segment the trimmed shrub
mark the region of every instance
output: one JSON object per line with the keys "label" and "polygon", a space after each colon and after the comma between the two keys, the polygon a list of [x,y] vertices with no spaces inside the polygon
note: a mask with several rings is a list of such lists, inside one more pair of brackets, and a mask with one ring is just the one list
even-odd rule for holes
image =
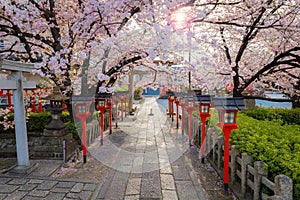
{"label": "trimmed shrub", "polygon": [[249,116],[259,120],[280,121],[282,125],[287,124],[295,124],[300,125],[300,108],[294,109],[290,109],[270,108],[254,108],[243,112],[244,113]]}
{"label": "trimmed shrub", "polygon": [[[239,115],[237,119],[238,129],[233,131],[231,135],[231,140],[242,152],[246,152],[253,157],[254,162],[255,161],[259,160],[264,162],[270,179],[272,179],[279,174],[284,174],[293,179],[294,189],[294,199],[300,199],[300,125],[282,125],[282,120],[273,119],[273,121],[263,120],[258,120],[248,116],[246,112],[239,112]],[[268,109],[266,116],[275,116]],[[266,118],[270,120],[270,117]]]}

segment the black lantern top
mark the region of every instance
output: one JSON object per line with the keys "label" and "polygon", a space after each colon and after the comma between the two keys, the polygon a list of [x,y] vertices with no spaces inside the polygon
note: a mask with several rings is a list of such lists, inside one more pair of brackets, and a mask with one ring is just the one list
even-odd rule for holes
{"label": "black lantern top", "polygon": [[195,97],[195,101],[201,104],[210,104],[212,101],[213,96],[211,95],[196,95]]}
{"label": "black lantern top", "polygon": [[95,99],[97,103],[96,104],[96,109],[106,109],[107,103],[110,103],[107,101],[112,99],[111,98],[112,94],[110,93],[99,93],[95,95]]}
{"label": "black lantern top", "polygon": [[55,86],[53,89],[53,93],[43,98],[44,100],[48,100],[50,101],[50,105],[53,112],[54,110],[55,109],[62,109],[62,104],[64,100],[68,100],[70,98],[62,94],[59,88],[60,87]]}
{"label": "black lantern top", "polygon": [[93,96],[87,96],[81,95],[75,96],[76,95],[72,96],[71,101],[73,104],[78,103],[91,103],[92,101]]}
{"label": "black lantern top", "polygon": [[218,97],[213,99],[215,109],[220,110],[246,110],[245,103],[244,105],[243,97]]}
{"label": "black lantern top", "polygon": [[49,101],[53,100],[56,101],[54,100],[59,101],[67,100],[70,98],[62,94],[59,88],[60,87],[55,86],[53,89],[53,93],[43,98],[45,100],[51,100]]}
{"label": "black lantern top", "polygon": [[107,99],[111,97],[113,95],[110,93],[99,93],[95,95],[95,99]]}

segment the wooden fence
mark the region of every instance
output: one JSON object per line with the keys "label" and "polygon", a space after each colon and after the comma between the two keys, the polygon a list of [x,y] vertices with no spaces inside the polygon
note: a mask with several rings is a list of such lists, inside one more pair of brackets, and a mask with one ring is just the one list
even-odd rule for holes
{"label": "wooden fence", "polygon": [[[293,200],[293,183],[291,178],[283,174],[275,176],[274,182],[267,178],[268,174],[264,168],[264,164],[261,160],[253,162],[253,158],[246,153],[242,153],[233,145],[230,146],[229,159],[229,185],[233,192],[239,199],[264,200]],[[224,144],[224,137],[216,132],[212,126],[207,128],[205,142],[205,148],[208,152],[206,158],[216,170],[221,177],[223,177],[223,166]],[[193,138],[197,137],[201,140],[201,121],[197,118],[193,116]],[[188,118],[188,113],[185,113],[185,133],[188,134],[189,127]]]}

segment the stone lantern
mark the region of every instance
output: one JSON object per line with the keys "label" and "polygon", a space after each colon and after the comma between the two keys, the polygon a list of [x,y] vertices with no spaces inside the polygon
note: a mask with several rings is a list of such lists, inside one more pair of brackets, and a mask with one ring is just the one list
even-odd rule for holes
{"label": "stone lantern", "polygon": [[63,101],[70,99],[61,93],[59,87],[54,87],[53,89],[53,93],[42,99],[47,100],[51,101],[50,102],[50,110],[52,118],[52,121],[45,127],[46,129],[44,132],[44,136],[60,136],[64,135],[68,133],[66,126],[59,118],[64,108],[63,107]]}
{"label": "stone lantern", "polygon": [[76,148],[77,148],[77,141],[73,140],[73,135],[71,134],[66,126],[59,118],[63,109],[63,101],[70,99],[63,95],[60,91],[58,87],[53,87],[53,93],[43,98],[45,100],[50,100],[50,107],[49,109],[51,113],[52,120],[45,128],[43,135],[35,145],[33,151],[34,151],[33,158],[38,159],[61,159],[65,162],[73,156]]}

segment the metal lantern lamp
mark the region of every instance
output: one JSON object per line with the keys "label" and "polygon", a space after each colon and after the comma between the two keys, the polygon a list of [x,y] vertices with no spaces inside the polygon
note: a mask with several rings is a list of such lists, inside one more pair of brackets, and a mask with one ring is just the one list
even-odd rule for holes
{"label": "metal lantern lamp", "polygon": [[224,189],[225,195],[228,195],[228,183],[229,171],[228,167],[229,163],[229,146],[230,134],[233,129],[237,129],[238,127],[236,123],[237,116],[238,112],[238,110],[245,110],[246,108],[242,97],[238,97],[234,98],[230,97],[232,98],[214,98],[213,100],[215,109],[218,110],[219,120],[220,121],[216,124],[223,130],[224,136],[224,181]]}
{"label": "metal lantern lamp", "polygon": [[210,117],[210,109],[212,100],[212,96],[208,95],[196,95],[196,100],[199,104],[199,116],[201,119],[202,124],[201,137],[201,153],[199,152],[201,158],[201,162],[204,163],[205,149],[205,138],[206,122],[206,118],[209,117]]}
{"label": "metal lantern lamp", "polygon": [[72,100],[72,104],[75,105],[76,117],[80,119],[81,121],[82,140],[83,158],[83,162],[86,163],[87,159],[86,139],[86,119],[91,115],[90,110],[90,106],[92,102],[92,97],[90,96],[73,96],[71,100]]}

